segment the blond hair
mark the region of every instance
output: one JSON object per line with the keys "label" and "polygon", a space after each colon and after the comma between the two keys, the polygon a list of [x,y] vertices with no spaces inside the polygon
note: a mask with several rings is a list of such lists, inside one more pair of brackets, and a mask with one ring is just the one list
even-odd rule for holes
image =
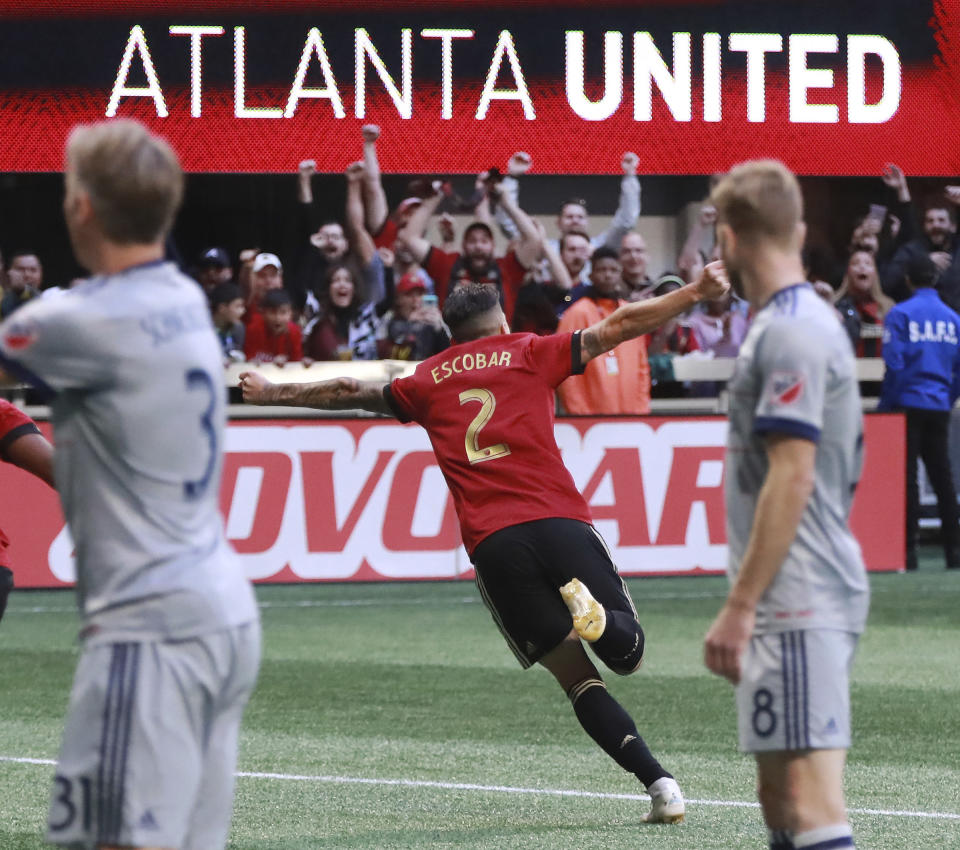
{"label": "blond hair", "polygon": [[710,201],[717,208],[719,220],[729,226],[738,238],[750,241],[760,238],[770,239],[783,245],[791,245],[803,216],[802,196],[797,179],[781,162],[774,160],[754,160],[739,164],[720,180],[711,193]]}
{"label": "blond hair", "polygon": [[184,178],[177,156],[169,145],[137,122],[128,119],[75,127],[70,133],[66,148],[67,167],[81,189],[88,194],[98,223],[107,239],[118,244],[148,244],[162,241],[170,231],[183,194]]}
{"label": "blond hair", "polygon": [[883,292],[874,255],[866,249],[854,249],[850,254],[842,283],[833,298],[834,304],[838,303],[844,298],[852,295],[850,291],[850,281],[849,268],[850,262],[855,254],[862,253],[870,256],[873,263],[873,270],[869,298],[878,305],[880,317],[885,317],[887,313],[894,306],[895,302]]}

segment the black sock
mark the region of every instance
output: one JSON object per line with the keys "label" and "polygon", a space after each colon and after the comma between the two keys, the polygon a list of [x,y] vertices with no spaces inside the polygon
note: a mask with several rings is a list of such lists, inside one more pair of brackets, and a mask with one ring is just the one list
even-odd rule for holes
{"label": "black sock", "polygon": [[0,566],[0,620],[2,618],[6,608],[8,597],[14,586],[13,575],[12,571],[5,567]]}
{"label": "black sock", "polygon": [[844,823],[814,829],[792,835],[792,842],[789,846],[798,850],[840,850],[844,848],[856,848],[850,824]]}
{"label": "black sock", "polygon": [[769,846],[770,850],[794,850],[794,846],[788,830],[769,830]]}
{"label": "black sock", "polygon": [[591,644],[592,648],[610,669],[619,674],[623,675],[633,672],[639,665],[642,659],[644,650],[644,634],[640,625],[629,613],[606,609],[606,626],[600,638]]}
{"label": "black sock", "polygon": [[597,678],[588,678],[574,685],[568,692],[576,715],[583,728],[598,745],[625,770],[634,774],[647,787],[660,778],[673,778],[652,755],[629,715],[608,692],[604,683]]}

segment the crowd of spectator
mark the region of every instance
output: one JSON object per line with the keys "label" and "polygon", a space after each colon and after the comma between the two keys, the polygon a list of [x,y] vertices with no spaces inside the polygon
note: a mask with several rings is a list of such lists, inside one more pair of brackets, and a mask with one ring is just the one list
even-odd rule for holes
{"label": "crowd of spectator", "polygon": [[[379,128],[369,125],[362,128],[362,158],[346,168],[346,203],[341,219],[319,219],[313,193],[316,164],[304,159],[297,173],[298,249],[282,259],[267,246],[244,248],[234,257],[223,246],[208,246],[187,267],[206,293],[226,362],[275,363],[379,359],[422,360],[444,349],[452,341],[440,315],[447,293],[466,280],[495,285],[513,330],[541,334],[584,327],[626,302],[650,298],[695,279],[715,252],[715,210],[703,203],[670,267],[657,276],[640,222],[641,190],[635,153],[624,152],[616,210],[604,228],[593,226],[586,200],[572,196],[560,204],[556,217],[557,239],[547,239],[543,225],[521,208],[524,179],[534,163],[525,152],[514,153],[501,174],[496,168],[478,175],[471,198],[459,198],[444,181],[411,180],[408,194],[390,211],[378,161]],[[960,186],[950,186],[921,208],[914,204],[906,176],[896,165],[884,169],[877,199],[851,226],[846,258],[842,263],[810,262],[809,277],[824,298],[834,304],[858,356],[882,357],[885,318],[893,306],[913,295],[906,271],[920,258],[928,258],[937,275],[934,290],[951,309],[960,309],[960,242],[955,225]],[[664,360],[679,357],[734,357],[748,332],[750,317],[745,303],[734,297],[705,305],[641,340],[593,363],[587,373],[560,390],[562,408],[571,413],[646,413]],[[45,284],[41,255],[27,248],[0,260],[0,318],[33,298],[54,296],[66,289]],[[468,212],[472,218],[459,235],[451,212]]]}

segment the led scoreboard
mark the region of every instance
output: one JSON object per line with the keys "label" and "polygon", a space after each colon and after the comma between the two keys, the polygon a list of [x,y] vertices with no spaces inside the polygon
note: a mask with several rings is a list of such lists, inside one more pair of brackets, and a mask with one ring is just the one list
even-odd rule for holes
{"label": "led scoreboard", "polygon": [[59,171],[62,143],[70,125],[117,115],[139,118],[173,142],[190,171],[291,171],[308,148],[324,171],[341,171],[352,156],[357,128],[366,121],[381,124],[392,141],[381,152],[385,171],[473,173],[521,148],[533,154],[538,173],[613,173],[624,148],[638,151],[641,174],[711,173],[749,156],[776,155],[804,174],[878,174],[885,161],[896,161],[910,174],[960,174],[960,151],[945,142],[960,132],[959,0],[721,2],[685,0],[483,2],[479,0],[326,0],[191,0],[0,0],[0,171]]}

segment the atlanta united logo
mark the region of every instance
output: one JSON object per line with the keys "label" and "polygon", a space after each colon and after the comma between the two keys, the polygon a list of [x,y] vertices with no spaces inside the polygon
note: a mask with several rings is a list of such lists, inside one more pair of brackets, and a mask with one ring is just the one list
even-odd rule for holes
{"label": "atlanta united logo", "polygon": [[771,375],[770,386],[772,399],[778,405],[789,405],[795,403],[802,397],[804,386],[804,378],[800,373],[778,372]]}

